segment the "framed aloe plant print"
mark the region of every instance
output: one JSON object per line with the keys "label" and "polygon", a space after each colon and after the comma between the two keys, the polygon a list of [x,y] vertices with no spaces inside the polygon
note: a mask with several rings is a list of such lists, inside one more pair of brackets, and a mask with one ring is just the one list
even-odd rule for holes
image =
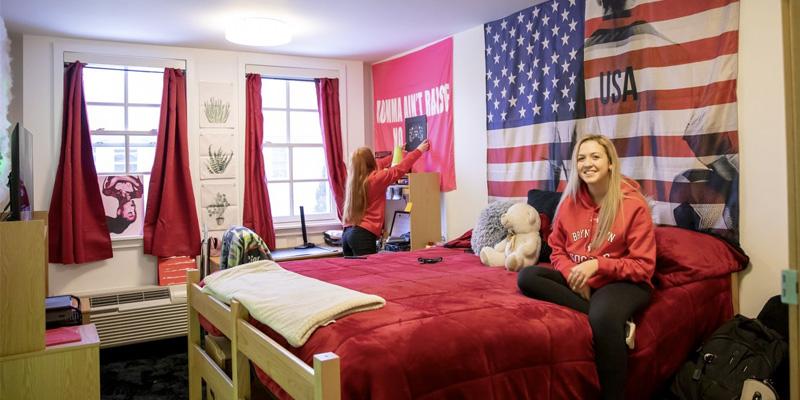
{"label": "framed aloe plant print", "polygon": [[200,167],[200,174],[201,180],[216,179],[235,178],[236,174],[235,149],[235,138],[233,134],[226,131],[221,132],[212,130],[206,130],[199,135]]}
{"label": "framed aloe plant print", "polygon": [[198,86],[200,99],[199,104],[200,128],[234,128],[236,117],[235,108],[234,87],[232,83],[223,83],[199,82]]}

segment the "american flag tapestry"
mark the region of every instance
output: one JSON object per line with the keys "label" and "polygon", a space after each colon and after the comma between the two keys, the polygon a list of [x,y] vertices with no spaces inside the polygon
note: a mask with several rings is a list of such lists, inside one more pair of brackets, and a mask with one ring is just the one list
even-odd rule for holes
{"label": "american flag tapestry", "polygon": [[602,134],[611,138],[620,156],[623,174],[638,181],[650,201],[655,223],[713,232],[738,242],[738,146],[736,94],[739,2],[731,0],[549,0],[485,25],[486,95],[488,144],[488,190],[491,200],[524,198],[530,189],[562,190],[570,168],[570,157],[576,138],[586,134]]}

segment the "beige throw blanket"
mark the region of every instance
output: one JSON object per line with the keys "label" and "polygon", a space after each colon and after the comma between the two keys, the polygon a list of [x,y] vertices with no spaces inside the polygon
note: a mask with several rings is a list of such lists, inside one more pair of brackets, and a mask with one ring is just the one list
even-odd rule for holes
{"label": "beige throw blanket", "polygon": [[355,312],[380,308],[385,304],[385,300],[378,296],[366,294],[298,274],[284,269],[273,261],[263,260],[220,271],[205,278],[203,292],[227,304],[236,299],[247,309],[252,317],[284,336],[290,345],[298,347],[305,343],[316,328],[332,322],[336,319]]}

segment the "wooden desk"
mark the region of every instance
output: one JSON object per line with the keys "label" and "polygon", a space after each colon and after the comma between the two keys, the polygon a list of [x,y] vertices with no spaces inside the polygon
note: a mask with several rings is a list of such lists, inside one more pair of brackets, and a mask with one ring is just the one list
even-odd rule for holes
{"label": "wooden desk", "polygon": [[[325,245],[318,245],[314,248],[308,249],[296,249],[292,248],[282,249],[277,249],[271,252],[274,261],[278,262],[320,258],[337,257],[342,256],[342,247],[336,247]],[[216,271],[219,269],[220,257],[214,256],[216,257],[209,257],[210,267],[211,271]]]}
{"label": "wooden desk", "polygon": [[0,399],[48,399],[69,400],[100,399],[99,358],[99,338],[94,324],[80,326],[81,341],[45,347],[44,350],[7,356],[0,358]]}
{"label": "wooden desk", "polygon": [[325,245],[320,245],[309,249],[296,249],[292,248],[284,249],[277,249],[271,253],[273,258],[276,262],[285,261],[289,261],[320,258],[337,257],[342,256],[342,247],[333,247]]}

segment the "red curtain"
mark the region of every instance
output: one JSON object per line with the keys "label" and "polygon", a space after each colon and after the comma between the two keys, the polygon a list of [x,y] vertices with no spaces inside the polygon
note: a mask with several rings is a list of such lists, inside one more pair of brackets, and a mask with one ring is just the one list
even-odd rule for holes
{"label": "red curtain", "polygon": [[60,159],[51,198],[48,221],[49,261],[53,263],[74,264],[93,262],[113,257],[110,236],[105,220],[105,215],[93,158],[85,101],[83,95],[83,66],[79,61],[66,65],[64,77],[62,137]]}
{"label": "red curtain", "polygon": [[276,239],[272,216],[262,151],[263,137],[263,121],[261,91],[262,83],[260,74],[246,74],[246,101],[245,178],[243,212],[243,224],[257,233],[272,251],[276,246]]}
{"label": "red curtain", "polygon": [[341,126],[341,116],[339,102],[339,79],[319,78],[315,81],[322,134],[328,170],[328,178],[336,204],[338,217],[342,218],[347,173],[343,153]]}
{"label": "red curtain", "polygon": [[181,256],[194,256],[200,254],[200,233],[189,166],[187,135],[186,79],[184,71],[165,67],[160,121],[154,162],[150,180],[144,225],[144,253],[162,257]]}

